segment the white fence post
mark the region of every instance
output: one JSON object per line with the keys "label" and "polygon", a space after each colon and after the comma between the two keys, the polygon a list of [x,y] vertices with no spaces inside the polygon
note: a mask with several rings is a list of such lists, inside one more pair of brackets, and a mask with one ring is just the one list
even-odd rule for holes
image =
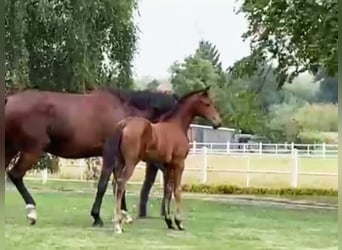
{"label": "white fence post", "polygon": [[49,169],[45,168],[41,170],[42,182],[44,184],[47,182],[48,178],[48,170]]}
{"label": "white fence post", "polygon": [[324,159],[326,156],[326,144],[327,143],[323,142],[322,147],[322,153]]}
{"label": "white fence post", "polygon": [[230,143],[231,142],[227,141],[226,148],[226,153],[229,154],[230,152]]}
{"label": "white fence post", "polygon": [[295,154],[294,153],[294,143],[292,141],[291,146],[291,155]]}
{"label": "white fence post", "polygon": [[249,174],[250,168],[250,156],[247,156],[247,162],[246,177],[246,187],[249,187],[250,185],[250,172]]}
{"label": "white fence post", "polygon": [[196,153],[196,141],[194,140],[192,144],[193,148],[193,153]]}
{"label": "white fence post", "polygon": [[262,155],[263,151],[263,147],[262,142],[259,142],[259,154]]}
{"label": "white fence post", "polygon": [[201,180],[202,184],[206,184],[207,180],[207,175],[208,161],[207,156],[208,158],[208,154],[207,150],[208,151],[207,147],[203,147],[202,149],[203,157],[202,174],[202,176]]}
{"label": "white fence post", "polygon": [[291,187],[296,188],[297,188],[298,184],[298,154],[297,149],[295,149],[293,155],[293,163],[291,177]]}

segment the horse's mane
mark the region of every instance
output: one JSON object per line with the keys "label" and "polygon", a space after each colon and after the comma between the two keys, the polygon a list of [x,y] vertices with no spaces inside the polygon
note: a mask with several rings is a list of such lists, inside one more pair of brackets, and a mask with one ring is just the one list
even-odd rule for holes
{"label": "horse's mane", "polygon": [[166,112],[172,109],[176,103],[178,99],[177,95],[172,95],[160,92],[153,91],[149,90],[135,90],[121,89],[105,86],[101,86],[96,90],[104,91],[116,96],[123,102],[133,106],[141,110],[147,110],[156,109],[161,111]]}
{"label": "horse's mane", "polygon": [[177,103],[174,105],[172,109],[160,117],[159,121],[164,121],[169,119],[173,117],[179,109],[184,103],[188,98],[194,95],[204,91],[203,89],[199,89],[201,90],[196,90],[188,93],[184,95],[180,98],[179,98]]}

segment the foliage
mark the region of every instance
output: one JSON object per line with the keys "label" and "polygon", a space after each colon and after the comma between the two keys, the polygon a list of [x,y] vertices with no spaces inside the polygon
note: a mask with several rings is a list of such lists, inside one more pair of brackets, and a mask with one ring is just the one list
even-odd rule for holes
{"label": "foliage", "polygon": [[244,58],[237,62],[231,69],[238,75],[252,75],[256,70],[258,65],[266,61],[275,60],[277,65],[276,70],[279,87],[283,86],[286,81],[290,82],[300,73],[308,70],[315,75],[320,68],[324,68],[329,76],[336,76],[338,67],[337,58],[338,24],[338,8],[336,0],[328,0],[324,1],[314,0],[310,1],[306,0],[280,0],[276,1],[264,0],[241,0],[242,4],[238,11],[243,13],[248,22],[248,29],[243,36],[244,39],[249,39],[252,51],[251,55]]}
{"label": "foliage", "polygon": [[328,75],[325,71],[326,70],[322,70],[318,72],[319,73],[315,76],[315,80],[320,82],[319,83],[319,90],[316,95],[316,101],[319,102],[326,102],[337,103],[338,101],[338,81],[337,77],[332,77]]}
{"label": "foliage", "polygon": [[85,179],[88,180],[98,180],[100,175],[102,165],[99,158],[97,157],[92,157],[94,158],[90,158],[86,159],[87,165],[86,170],[84,174],[85,174]]}
{"label": "foliage", "polygon": [[302,188],[281,188],[277,189],[269,188],[247,187],[241,187],[230,185],[214,185],[196,184],[191,185],[183,185],[181,189],[185,192],[201,193],[212,194],[234,194],[239,195],[237,194],[258,195],[266,195],[289,196],[338,196],[338,190],[332,189],[324,189]]}
{"label": "foliage", "polygon": [[[23,88],[27,87],[52,90],[62,90],[70,92],[78,92],[93,88],[97,84],[107,82],[113,78],[117,78],[120,86],[130,87],[132,83],[131,76],[131,63],[135,49],[135,45],[137,38],[137,30],[133,20],[133,13],[137,5],[135,0],[103,1],[72,1],[68,0],[32,1],[5,0],[5,29],[6,51],[5,55],[6,71],[6,88]],[[107,63],[103,64],[105,59]]]}
{"label": "foliage", "polygon": [[41,158],[38,163],[34,165],[32,169],[42,170],[43,169],[48,169],[48,172],[52,174],[54,173],[58,173],[59,171],[58,157],[48,154],[44,154]]}
{"label": "foliage", "polygon": [[158,80],[154,79],[152,81],[148,82],[146,88],[149,90],[157,90],[157,89],[159,85],[160,84]]}
{"label": "foliage", "polygon": [[297,110],[294,115],[294,119],[296,119],[300,125],[307,130],[311,131],[338,132],[338,106],[333,104],[306,104]]}
{"label": "foliage", "polygon": [[[259,101],[256,95],[253,91],[246,90],[241,81],[236,80],[230,81],[230,75],[222,71],[221,64],[219,60],[219,53],[216,48],[212,43],[204,41],[200,41],[199,46],[193,55],[186,57],[182,63],[177,62],[171,66],[171,82],[175,93],[181,95],[193,90],[203,88],[206,86],[212,86],[213,97],[221,113],[223,120],[223,125],[230,126],[240,129],[244,132],[258,132],[262,129],[264,120],[264,114]],[[206,124],[203,120],[199,120],[199,123]]]}
{"label": "foliage", "polygon": [[294,117],[295,112],[302,106],[304,105],[304,101],[298,98],[293,94],[286,97],[281,104],[275,104],[270,106],[269,111],[269,122],[267,125],[267,133],[264,135],[272,141],[280,141],[284,140],[290,142],[296,142],[298,138],[299,133],[301,132],[301,128],[298,123],[298,122]]}

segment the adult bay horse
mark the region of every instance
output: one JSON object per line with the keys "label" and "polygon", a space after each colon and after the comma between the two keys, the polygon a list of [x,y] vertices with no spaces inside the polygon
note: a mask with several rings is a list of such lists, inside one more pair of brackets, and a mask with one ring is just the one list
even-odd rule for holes
{"label": "adult bay horse", "polygon": [[[12,159],[19,153],[19,158],[11,169],[7,171],[7,175],[16,187],[26,204],[28,218],[31,224],[35,224],[37,217],[35,201],[23,182],[24,175],[39,159],[44,152],[50,153],[56,156],[72,159],[102,156],[105,138],[111,135],[115,124],[127,116],[140,116],[152,121],[156,120],[172,108],[176,102],[176,96],[150,91],[135,91],[106,88],[100,88],[87,94],[73,94],[34,90],[27,90],[7,96],[5,100],[5,166],[7,170]],[[94,218],[93,226],[102,226],[103,222],[100,216],[100,209],[103,198],[111,173],[105,164],[102,168],[95,199],[90,215]],[[124,194],[122,202],[122,209],[127,211]],[[155,169],[162,166],[154,167],[154,163],[147,163]]]}
{"label": "adult bay horse", "polygon": [[116,233],[122,233],[122,226],[123,218],[121,208],[121,202],[125,189],[126,183],[132,175],[135,168],[139,161],[153,161],[165,164],[165,175],[166,185],[164,189],[165,202],[163,208],[165,221],[169,229],[174,228],[170,211],[170,204],[173,192],[175,196],[176,206],[175,223],[179,230],[183,230],[181,211],[181,180],[184,168],[184,163],[189,151],[189,143],[187,133],[193,119],[197,116],[204,118],[212,123],[215,129],[222,125],[220,116],[208,94],[209,87],[207,88],[189,93],[182,97],[171,111],[161,117],[157,123],[152,123],[148,120],[142,117],[129,117],[124,119],[117,124],[113,136],[109,137],[104,146],[104,162],[114,170],[114,176],[116,183],[116,208],[114,214],[114,227]]}

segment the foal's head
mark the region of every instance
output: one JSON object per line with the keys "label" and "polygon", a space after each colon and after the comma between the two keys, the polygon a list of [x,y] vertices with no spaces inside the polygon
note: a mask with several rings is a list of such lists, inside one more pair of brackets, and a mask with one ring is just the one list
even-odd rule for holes
{"label": "foal's head", "polygon": [[206,119],[212,123],[213,124],[213,128],[215,129],[221,126],[221,118],[213,102],[209,96],[208,92],[210,87],[206,87],[205,89],[197,91],[192,94],[188,95],[187,100],[193,107],[193,111],[195,115],[196,116],[200,116]]}

